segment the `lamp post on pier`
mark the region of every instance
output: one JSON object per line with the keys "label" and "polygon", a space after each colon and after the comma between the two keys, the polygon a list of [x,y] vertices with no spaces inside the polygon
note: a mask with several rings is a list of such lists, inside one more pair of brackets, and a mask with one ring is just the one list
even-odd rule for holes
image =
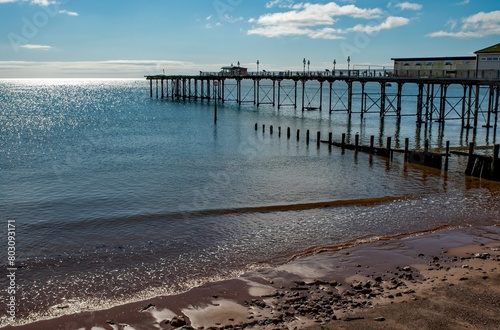
{"label": "lamp post on pier", "polygon": [[305,75],[305,70],[306,60],[304,57],[303,62],[303,75]]}
{"label": "lamp post on pier", "polygon": [[257,65],[257,74],[259,74],[259,64],[260,64],[258,59],[256,63]]}
{"label": "lamp post on pier", "polygon": [[350,76],[350,62],[351,60],[349,55],[347,59],[348,67],[348,76]]}
{"label": "lamp post on pier", "polygon": [[308,75],[310,75],[310,62],[308,59],[307,63],[308,67]]}
{"label": "lamp post on pier", "polygon": [[336,65],[336,61],[334,58],[333,64],[333,68],[332,75],[335,76],[335,69]]}

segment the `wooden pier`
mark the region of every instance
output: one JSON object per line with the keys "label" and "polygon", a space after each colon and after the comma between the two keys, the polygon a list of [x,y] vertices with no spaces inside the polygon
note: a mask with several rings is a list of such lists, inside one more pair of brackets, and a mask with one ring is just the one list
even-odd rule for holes
{"label": "wooden pier", "polygon": [[[328,112],[345,112],[349,116],[357,113],[362,117],[367,114],[376,114],[381,117],[394,116],[399,119],[403,116],[415,116],[416,123],[438,122],[444,125],[446,120],[460,120],[463,129],[472,129],[476,131],[478,127],[497,128],[500,91],[500,80],[457,78],[392,77],[380,72],[378,77],[375,72],[371,76],[363,75],[358,71],[349,71],[347,75],[334,75],[328,72],[286,72],[250,73],[243,75],[237,75],[207,72],[202,72],[198,75],[150,75],[146,76],[150,86],[150,97],[175,100],[205,100],[218,102],[252,103],[256,106],[268,104],[278,108],[287,107],[299,108],[303,111],[317,110],[322,112],[328,103]],[[414,106],[413,113],[402,112],[403,100],[411,99]],[[409,94],[404,91],[406,85],[413,85],[415,93]],[[360,105],[358,109],[353,107],[354,98]],[[450,88],[454,88],[455,92],[450,96]]]}

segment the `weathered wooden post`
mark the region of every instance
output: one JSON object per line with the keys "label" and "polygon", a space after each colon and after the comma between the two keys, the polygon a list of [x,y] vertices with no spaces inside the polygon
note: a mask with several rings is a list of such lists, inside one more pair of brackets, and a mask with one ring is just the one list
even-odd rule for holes
{"label": "weathered wooden post", "polygon": [[258,123],[255,123],[255,131],[259,130],[258,129]]}
{"label": "weathered wooden post", "polygon": [[342,139],[341,146],[343,152],[345,149],[345,145],[346,135],[344,132],[342,135]]}
{"label": "weathered wooden post", "polygon": [[392,138],[393,137],[389,136],[387,138],[387,147],[386,145],[387,150],[388,158],[392,159],[392,155],[391,144]]}
{"label": "weathered wooden post", "polygon": [[405,138],[404,155],[404,162],[407,162],[408,161],[409,151],[409,138]]}
{"label": "weathered wooden post", "polygon": [[370,147],[369,154],[372,154],[370,155],[374,154],[374,137],[375,139],[374,135],[371,135],[370,138]]}
{"label": "weathered wooden post", "polygon": [[358,151],[359,141],[359,134],[356,134],[355,137],[355,149],[356,153]]}
{"label": "weathered wooden post", "polygon": [[319,147],[321,142],[320,139],[321,135],[320,131],[317,131],[317,146]]}
{"label": "weathered wooden post", "polygon": [[[214,86],[213,90],[214,98],[214,123],[218,122],[217,121],[217,88],[218,82],[216,81],[213,82]],[[183,92],[185,98],[185,80],[184,78],[183,85]]]}
{"label": "weathered wooden post", "polygon": [[449,155],[450,145],[450,141],[446,141],[445,159],[444,170],[444,171],[448,171],[449,163]]}
{"label": "weathered wooden post", "polygon": [[291,131],[289,126],[287,129],[287,138],[290,139],[291,135]]}
{"label": "weathered wooden post", "polygon": [[309,145],[310,136],[310,132],[308,129],[306,132],[306,144]]}
{"label": "weathered wooden post", "polygon": [[278,129],[278,137],[281,137],[281,126],[279,126]]}
{"label": "weathered wooden post", "polygon": [[424,152],[427,153],[429,149],[429,141],[427,138],[424,143]]}
{"label": "weathered wooden post", "polygon": [[297,132],[296,137],[297,141],[299,141],[300,135],[300,129],[297,129]]}
{"label": "weathered wooden post", "polygon": [[265,131],[265,123],[264,125],[263,123],[262,128],[263,134]]}
{"label": "weathered wooden post", "polygon": [[273,135],[273,125],[271,125],[270,128],[270,135]]}
{"label": "weathered wooden post", "polygon": [[471,175],[473,171],[474,167],[474,142],[470,142],[469,145],[468,158],[467,167],[465,173],[467,175]]}

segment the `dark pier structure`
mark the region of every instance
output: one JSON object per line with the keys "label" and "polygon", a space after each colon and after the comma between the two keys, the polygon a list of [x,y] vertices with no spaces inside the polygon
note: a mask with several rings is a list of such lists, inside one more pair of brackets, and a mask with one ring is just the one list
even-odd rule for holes
{"label": "dark pier structure", "polygon": [[[150,85],[150,97],[177,100],[214,100],[218,102],[252,103],[256,106],[267,104],[277,108],[288,107],[300,108],[303,112],[313,110],[335,112],[344,112],[349,116],[357,114],[362,117],[367,114],[376,114],[382,118],[393,115],[399,119],[403,116],[415,116],[417,123],[437,122],[444,125],[447,120],[460,120],[463,129],[471,129],[475,132],[479,126],[488,129],[497,127],[500,90],[500,79],[395,77],[383,72],[351,71],[339,72],[257,72],[248,72],[237,67],[219,72],[202,72],[198,75],[146,75]],[[406,110],[410,101],[414,109],[411,113],[402,110],[404,101]],[[412,84],[414,88],[405,88]],[[354,107],[353,99],[357,101]]]}

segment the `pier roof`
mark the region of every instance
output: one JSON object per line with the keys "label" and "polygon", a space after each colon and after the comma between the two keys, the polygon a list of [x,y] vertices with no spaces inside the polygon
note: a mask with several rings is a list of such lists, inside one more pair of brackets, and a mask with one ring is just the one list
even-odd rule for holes
{"label": "pier roof", "polygon": [[482,49],[475,52],[473,53],[478,54],[497,53],[500,53],[500,43],[497,44],[483,49]]}
{"label": "pier roof", "polygon": [[402,58],[391,58],[391,60],[396,61],[437,61],[458,60],[474,60],[477,58],[474,56],[453,56],[451,57],[422,57]]}

